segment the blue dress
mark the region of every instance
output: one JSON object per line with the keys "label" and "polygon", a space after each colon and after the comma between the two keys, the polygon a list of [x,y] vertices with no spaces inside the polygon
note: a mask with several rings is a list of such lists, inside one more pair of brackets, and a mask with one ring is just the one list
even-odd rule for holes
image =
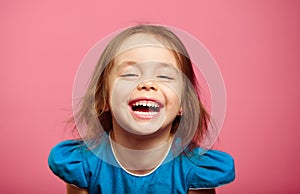
{"label": "blue dress", "polygon": [[75,140],[68,140],[60,143],[53,148],[49,156],[48,163],[51,171],[67,183],[72,184],[80,188],[88,190],[89,194],[96,194],[100,193],[109,194],[113,193],[120,194],[142,193],[153,194],[164,193],[162,194],[186,193],[190,190],[199,189],[215,188],[233,181],[235,177],[234,165],[233,158],[229,155],[223,152],[215,150],[209,150],[202,155],[197,154],[200,148],[193,149],[194,154],[182,154],[170,161],[161,165],[152,172],[146,175],[138,176],[127,172],[123,169],[105,162],[98,157],[85,146],[81,141]]}

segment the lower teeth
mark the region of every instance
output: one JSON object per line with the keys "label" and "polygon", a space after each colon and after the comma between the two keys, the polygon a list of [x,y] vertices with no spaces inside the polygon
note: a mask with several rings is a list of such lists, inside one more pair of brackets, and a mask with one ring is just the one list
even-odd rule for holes
{"label": "lower teeth", "polygon": [[143,116],[150,117],[155,115],[159,113],[155,112],[148,112],[134,111],[136,114]]}

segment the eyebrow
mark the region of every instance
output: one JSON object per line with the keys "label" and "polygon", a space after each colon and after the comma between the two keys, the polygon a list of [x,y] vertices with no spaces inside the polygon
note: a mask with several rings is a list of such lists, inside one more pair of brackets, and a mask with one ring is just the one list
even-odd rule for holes
{"label": "eyebrow", "polygon": [[119,70],[128,66],[132,66],[138,63],[135,61],[123,61],[117,65],[116,69],[117,73]]}

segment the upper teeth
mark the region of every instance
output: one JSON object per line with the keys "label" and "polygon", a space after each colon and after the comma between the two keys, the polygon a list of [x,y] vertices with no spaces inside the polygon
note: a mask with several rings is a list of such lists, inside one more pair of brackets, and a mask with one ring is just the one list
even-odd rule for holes
{"label": "upper teeth", "polygon": [[151,101],[139,101],[137,102],[136,102],[132,105],[135,106],[142,106],[153,107],[158,108],[159,106],[159,104],[155,102]]}

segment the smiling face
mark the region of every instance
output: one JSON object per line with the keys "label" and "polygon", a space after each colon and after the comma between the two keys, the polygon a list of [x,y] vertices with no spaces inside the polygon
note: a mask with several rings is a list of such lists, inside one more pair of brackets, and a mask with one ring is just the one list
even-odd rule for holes
{"label": "smiling face", "polygon": [[[110,75],[109,84],[110,89],[109,94],[109,101],[110,107],[113,117],[113,130],[124,130],[132,134],[141,135],[149,135],[161,130],[170,131],[174,120],[180,110],[181,102],[180,98],[182,89],[181,88],[182,81],[180,72],[175,58],[172,52],[168,49],[156,43],[155,46],[147,44],[145,46],[133,47],[126,45],[130,48],[124,51],[115,58],[113,67]],[[145,38],[150,38],[152,42],[154,37],[145,34]],[[125,48],[126,43],[124,43],[122,48]]]}

